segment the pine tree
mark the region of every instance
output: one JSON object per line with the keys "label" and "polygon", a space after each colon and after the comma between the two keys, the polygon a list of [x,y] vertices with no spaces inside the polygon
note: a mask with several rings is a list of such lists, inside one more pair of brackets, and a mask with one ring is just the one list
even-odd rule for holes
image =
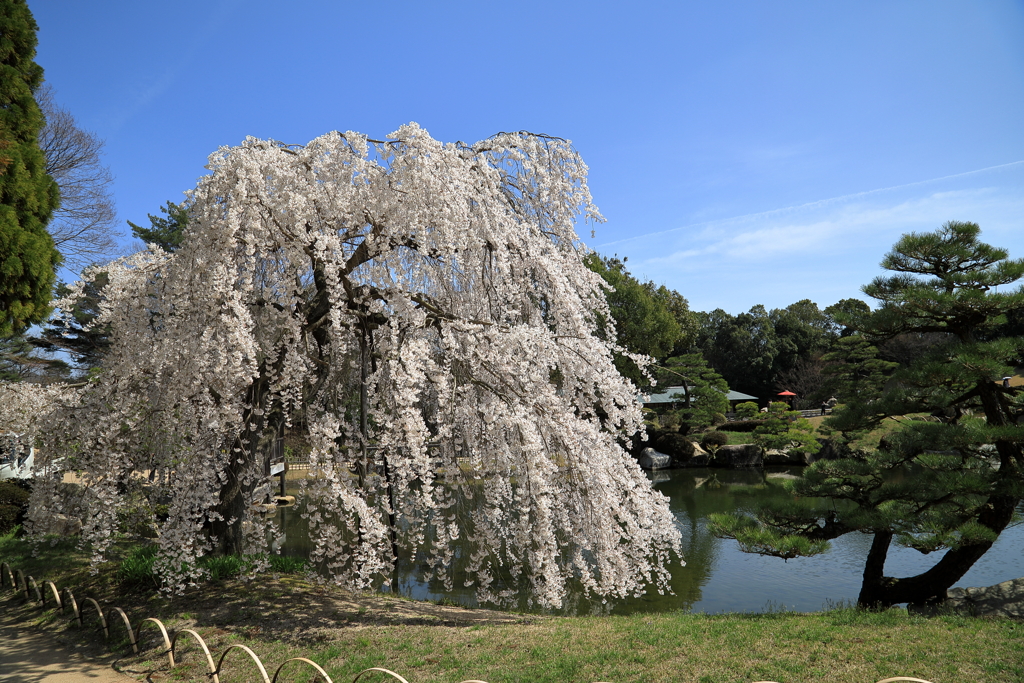
{"label": "pine tree", "polygon": [[729,388],[724,379],[710,367],[699,352],[672,357],[666,360],[664,365],[656,369],[659,386],[680,385],[683,391],[673,397],[682,403],[680,418],[683,433],[713,425],[715,413],[726,413],[729,408],[728,395]]}
{"label": "pine tree", "polygon": [[[877,278],[863,290],[881,303],[880,309],[857,322],[857,331],[872,343],[902,334],[940,334],[947,340],[931,346],[870,391],[860,391],[825,424],[845,432],[874,428],[888,417],[913,415],[927,419],[906,420],[874,451],[850,455],[847,459],[815,462],[791,488],[801,499],[763,508],[755,516],[717,516],[718,534],[737,539],[747,551],[784,557],[821,553],[829,540],[854,531],[872,534],[873,540],[865,564],[859,604],[873,607],[942,601],[948,591],[990,547],[1010,522],[1024,494],[1024,397],[1019,387],[1006,387],[1000,380],[1019,359],[1021,339],[991,335],[1009,316],[1024,309],[1024,289],[993,291],[1024,277],[1024,259],[1009,260],[1007,251],[978,242],[978,225],[951,221],[933,233],[905,235],[881,263],[896,275]],[[927,553],[944,551],[931,568],[915,576],[900,578],[884,576],[886,553],[894,542]],[[832,509],[824,519],[808,498],[831,498]],[[884,368],[877,372],[871,370],[859,380],[884,379]]]}
{"label": "pine tree", "polygon": [[818,452],[820,445],[814,435],[814,428],[808,420],[804,419],[799,411],[792,410],[786,402],[770,402],[764,421],[754,430],[754,441],[764,449],[786,450],[797,455],[812,455]]}
{"label": "pine tree", "polygon": [[9,337],[0,338],[0,382],[17,382],[26,381],[45,384],[67,380],[70,374],[70,368],[64,360],[47,355],[40,355],[31,341],[22,334],[15,334]]}
{"label": "pine tree", "polygon": [[827,364],[823,372],[829,377],[825,384],[829,392],[840,397],[840,401],[844,403],[856,402],[862,404],[868,403],[879,396],[886,380],[899,364],[894,362],[886,361],[878,357],[878,349],[864,335],[855,333],[839,339],[831,351],[823,356],[822,360]]}
{"label": "pine tree", "polygon": [[[609,332],[614,332],[615,341],[629,353],[661,359],[670,354],[683,332],[673,312],[669,307],[667,297],[661,297],[652,283],[642,284],[627,271],[624,261],[614,257],[608,259],[593,253],[584,258],[585,265],[600,276],[613,289],[605,292],[612,319],[599,321],[599,333],[605,338],[612,336]],[[641,386],[649,383],[634,359],[620,353],[616,353],[615,364],[621,374]]]}
{"label": "pine tree", "polygon": [[[83,284],[81,294],[69,308],[64,316],[54,316],[46,324],[39,336],[32,337],[28,340],[36,347],[47,353],[66,353],[71,357],[77,370],[82,373],[87,373],[93,368],[97,366],[110,345],[108,324],[95,325],[95,320],[100,311],[104,288],[108,282],[108,274],[100,271],[90,280]],[[58,297],[66,296],[70,293],[67,287],[61,283],[57,290]]]}
{"label": "pine tree", "polygon": [[169,252],[175,251],[179,248],[184,237],[184,232],[188,224],[188,208],[183,204],[178,204],[168,201],[160,210],[167,218],[147,214],[151,224],[151,228],[146,228],[128,221],[134,236],[148,244],[155,244]]}
{"label": "pine tree", "polygon": [[59,203],[59,193],[56,183],[45,171],[46,161],[38,145],[38,135],[45,122],[32,93],[42,84],[42,69],[34,62],[37,26],[24,0],[0,0],[0,137],[7,143],[3,151],[5,167],[0,175],[0,335],[7,335],[43,320],[49,312],[49,304],[56,268],[62,259],[45,227]]}

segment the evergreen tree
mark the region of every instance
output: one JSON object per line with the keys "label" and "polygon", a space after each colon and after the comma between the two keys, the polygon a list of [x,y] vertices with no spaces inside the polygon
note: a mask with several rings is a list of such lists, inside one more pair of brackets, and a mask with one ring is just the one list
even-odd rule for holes
{"label": "evergreen tree", "polygon": [[697,347],[715,370],[721,374],[731,388],[760,397],[771,395],[781,345],[770,315],[763,305],[756,305],[747,312],[733,316],[720,309],[707,313],[698,314],[700,323],[696,338]]}
{"label": "evergreen tree", "polygon": [[148,214],[151,226],[146,228],[128,221],[134,236],[148,244],[155,244],[169,252],[174,252],[180,247],[188,221],[188,210],[184,203],[178,204],[169,201],[159,210],[167,217],[161,217]]}
{"label": "evergreen tree", "polygon": [[[48,353],[65,352],[71,357],[77,370],[85,373],[97,366],[110,345],[109,334],[109,325],[93,326],[100,309],[104,288],[109,280],[106,272],[100,272],[91,280],[85,283],[81,295],[63,316],[55,316],[47,322],[40,335],[29,339],[33,345]],[[57,292],[58,297],[66,296],[69,292],[67,287],[61,283]]]}
{"label": "evergreen tree", "polygon": [[679,385],[683,387],[683,391],[674,397],[684,405],[680,411],[680,423],[686,428],[679,430],[685,433],[692,430],[713,425],[715,413],[727,413],[729,406],[727,395],[729,388],[724,379],[710,367],[700,353],[691,353],[667,359],[664,364],[656,369],[659,386],[672,385]]}
{"label": "evergreen tree", "polygon": [[44,319],[49,312],[49,304],[56,268],[62,259],[45,227],[59,203],[59,193],[56,183],[46,172],[46,160],[38,145],[38,135],[45,122],[32,93],[42,84],[43,70],[34,62],[37,26],[24,0],[0,0],[0,137],[7,142],[2,153],[6,164],[0,179],[0,335],[6,336]]}
{"label": "evergreen tree", "polygon": [[768,412],[762,424],[754,429],[754,441],[764,449],[787,450],[792,453],[803,455],[816,453],[820,449],[820,445],[814,436],[814,429],[810,422],[802,417],[801,413],[791,409],[787,402],[770,402]]}
{"label": "evergreen tree", "polygon": [[[870,342],[905,334],[935,333],[950,337],[949,343],[934,344],[907,365],[899,367],[884,384],[842,406],[825,424],[846,433],[873,428],[887,417],[932,413],[932,420],[908,420],[875,451],[812,464],[791,488],[801,499],[761,509],[756,516],[717,516],[718,534],[737,539],[747,551],[786,557],[821,553],[829,540],[854,531],[872,534],[873,540],[865,564],[859,604],[873,607],[941,601],[947,592],[990,547],[1010,522],[1024,494],[1024,397],[1019,387],[1004,387],[1000,380],[1019,359],[1020,338],[986,338],[986,334],[1005,322],[1007,315],[1024,310],[1024,288],[1000,292],[992,290],[1024,278],[1024,259],[1010,260],[1006,251],[978,242],[978,225],[951,221],[933,233],[904,235],[881,264],[896,275],[876,278],[863,291],[881,302],[880,309],[858,321],[859,332]],[[944,551],[932,567],[916,576],[901,578],[884,576],[887,552],[893,542],[927,553]],[[833,509],[825,518],[807,502],[814,497],[832,499]],[[860,379],[881,379],[883,368]]]}
{"label": "evergreen tree", "polygon": [[0,339],[0,381],[13,382],[27,381],[46,384],[53,382],[68,380],[71,370],[67,363],[61,359],[39,354],[34,345],[23,334],[19,333]]}
{"label": "evergreen tree", "polygon": [[878,358],[878,349],[861,334],[852,334],[838,340],[832,350],[821,358],[826,364],[824,372],[828,377],[825,384],[829,392],[838,397],[842,403],[855,403],[866,405],[878,398],[886,380],[899,364]]}
{"label": "evergreen tree", "polygon": [[824,309],[824,313],[827,317],[830,330],[834,336],[847,337],[855,331],[857,321],[863,316],[870,314],[870,307],[860,299],[847,298],[840,301]]}
{"label": "evergreen tree", "polygon": [[[586,266],[601,276],[614,290],[605,293],[613,320],[599,321],[599,333],[607,338],[610,327],[614,329],[616,342],[631,353],[649,356],[657,360],[665,358],[671,351],[682,333],[675,316],[668,306],[668,297],[659,298],[652,283],[642,284],[626,270],[624,262],[616,258],[603,258],[593,252],[584,259]],[[635,362],[625,355],[616,354],[615,364],[620,373],[639,385],[647,384]]]}

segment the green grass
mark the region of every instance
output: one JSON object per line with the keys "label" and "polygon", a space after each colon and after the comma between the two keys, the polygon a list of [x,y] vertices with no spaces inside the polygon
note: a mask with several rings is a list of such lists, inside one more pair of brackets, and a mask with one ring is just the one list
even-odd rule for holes
{"label": "green grass", "polygon": [[159,583],[153,571],[153,565],[156,558],[157,549],[155,545],[133,547],[126,555],[118,567],[117,574],[120,583],[128,585],[150,587],[159,587]]}
{"label": "green grass", "polygon": [[[832,683],[869,683],[891,676],[906,675],[940,683],[1010,682],[1024,679],[1024,625],[1006,620],[987,620],[957,617],[922,618],[897,610],[876,613],[846,608],[815,614],[782,613],[707,615],[682,613],[603,617],[547,618],[534,623],[463,627],[412,625],[371,626],[337,630],[328,641],[299,648],[249,631],[224,637],[215,646],[221,650],[237,641],[257,651],[270,670],[289,657],[306,656],[324,667],[335,681],[348,681],[370,666],[388,668],[418,683],[479,679],[493,683],[588,681],[640,682],[681,681],[745,682],[764,680],[787,682],[826,680]],[[154,651],[147,666],[160,668],[159,653]],[[238,676],[246,663],[239,662]]]}
{"label": "green grass", "polygon": [[[158,548],[154,545],[132,547],[125,555],[118,567],[117,575],[122,584],[130,586],[159,587],[160,583],[154,572],[154,564]],[[209,556],[199,559],[199,566],[207,570],[210,581],[221,581],[236,578],[252,569],[253,559],[234,555],[228,556]],[[308,564],[304,559],[274,555],[269,555],[270,571],[280,574],[301,573],[305,571]]]}
{"label": "green grass", "polygon": [[723,431],[722,433],[727,435],[729,439],[728,445],[738,445],[754,443],[752,432],[735,432]]}
{"label": "green grass", "polygon": [[[428,604],[403,614],[410,602],[337,593],[346,605],[331,603],[330,591],[293,576],[249,582],[225,581],[203,588],[195,599],[162,596],[153,591],[126,594],[119,582],[133,570],[141,575],[152,550],[125,548],[120,563],[103,563],[92,585],[110,588],[100,602],[122,606],[135,621],[144,615],[161,617],[170,629],[195,628],[206,638],[216,658],[231,644],[244,644],[256,651],[272,673],[283,660],[302,655],[324,666],[335,681],[350,681],[360,670],[375,666],[390,668],[416,683],[446,682],[476,678],[491,683],[577,681],[630,681],[745,682],[768,680],[789,683],[820,680],[838,683],[870,683],[893,675],[913,676],[938,683],[1024,681],[1024,623],[953,616],[923,618],[898,609],[872,613],[844,606],[812,615],[783,612],[715,615],[672,613],[601,617],[512,617],[515,623],[464,625],[475,612]],[[28,543],[10,536],[0,537],[0,558],[36,577],[71,587],[80,598],[89,593],[75,580],[89,576],[87,558],[66,541],[40,547],[40,557],[33,557]],[[132,656],[116,628],[112,636],[122,667],[141,680],[151,672],[172,680],[205,680],[203,661],[194,648],[181,652],[181,665],[170,673],[153,630],[141,655]],[[24,603],[24,598],[7,589],[0,593],[0,610],[65,638],[103,648],[103,641],[93,628],[75,629],[66,615]],[[227,660],[228,680],[248,680],[251,665],[236,652]],[[224,560],[216,571],[235,572],[245,563]],[[300,664],[288,664],[287,680],[303,677]],[[278,557],[275,570],[297,561]]]}
{"label": "green grass", "polygon": [[[146,591],[159,588],[159,582],[153,571],[157,548],[155,544],[115,544],[108,554],[109,559],[98,564],[94,573],[90,565],[90,554],[78,547],[77,539],[49,538],[34,546],[24,538],[16,536],[17,528],[0,537],[0,561],[7,562],[12,569],[20,569],[37,581],[50,580],[59,586],[74,586],[86,592],[82,594],[117,595],[120,588]],[[210,580],[221,581],[235,578],[251,568],[252,560],[238,556],[216,557],[203,557],[198,564],[208,571]],[[269,555],[270,571],[277,574],[302,574],[307,568],[307,562],[300,558]]]}

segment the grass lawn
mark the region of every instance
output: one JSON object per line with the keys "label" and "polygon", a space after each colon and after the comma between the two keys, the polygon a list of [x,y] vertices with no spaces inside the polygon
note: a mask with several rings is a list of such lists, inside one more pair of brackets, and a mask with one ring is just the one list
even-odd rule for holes
{"label": "grass lawn", "polygon": [[740,432],[724,431],[720,432],[725,434],[729,437],[728,445],[739,445],[753,443],[753,432]]}
{"label": "grass lawn", "polygon": [[[211,582],[184,596],[164,596],[151,590],[119,588],[115,561],[100,566],[99,574],[89,575],[84,556],[65,542],[43,547],[34,558],[22,539],[0,537],[0,558],[36,577],[72,587],[80,603],[86,594],[125,610],[134,624],[146,616],[159,616],[171,631],[193,627],[207,640],[215,658],[231,644],[245,644],[260,656],[271,674],[288,657],[305,656],[322,665],[336,682],[349,681],[360,671],[373,665],[397,671],[412,683],[477,679],[491,682],[688,681],[714,683],[767,680],[784,682],[817,681],[869,683],[900,674],[940,683],[1024,680],[1024,623],[953,616],[923,618],[899,609],[876,613],[847,608],[812,614],[785,613],[712,615],[672,613],[570,618],[502,613],[412,601],[378,595],[356,595],[311,584],[299,575],[263,576],[247,584],[237,580]],[[144,630],[146,650],[132,656],[122,625],[114,625],[110,643],[119,651],[118,668],[139,680],[207,680],[201,653],[192,645],[179,653],[180,665],[170,672],[154,630]],[[16,615],[24,626],[52,632],[55,638],[98,654],[103,647],[103,635],[90,624],[80,629],[61,613],[27,604],[7,586],[0,595],[0,611]],[[240,651],[231,651],[222,680],[257,680],[255,668]],[[287,680],[298,680],[300,664],[291,663]]]}

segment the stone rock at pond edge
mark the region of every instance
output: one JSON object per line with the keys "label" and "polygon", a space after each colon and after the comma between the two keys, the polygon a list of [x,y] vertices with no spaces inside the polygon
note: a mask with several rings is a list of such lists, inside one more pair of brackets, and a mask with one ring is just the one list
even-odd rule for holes
{"label": "stone rock at pond edge", "polygon": [[806,464],[803,454],[792,453],[787,449],[768,449],[764,452],[763,459],[764,464],[769,465],[802,465]]}
{"label": "stone rock at pond edge", "polygon": [[846,458],[854,457],[853,451],[847,446],[831,439],[819,439],[817,440],[820,445],[818,452],[814,454],[807,454],[805,463],[809,465],[820,460],[836,460]]}
{"label": "stone rock at pond edge", "polygon": [[694,454],[689,460],[682,464],[683,467],[707,467],[711,459],[711,454],[703,448],[698,443],[693,443],[694,449]]}
{"label": "stone rock at pond edge", "polygon": [[643,469],[651,470],[666,469],[670,467],[672,458],[667,454],[661,453],[652,448],[648,447],[641,452],[639,463]]}
{"label": "stone rock at pond edge", "polygon": [[742,444],[740,445],[724,445],[719,447],[715,455],[715,465],[737,468],[740,467],[759,467],[763,465],[763,457],[761,447],[755,444]]}
{"label": "stone rock at pond edge", "polygon": [[694,454],[694,445],[686,436],[676,433],[663,433],[651,444],[658,452],[666,454],[670,456],[672,460],[672,464],[677,466],[682,465],[692,458]]}
{"label": "stone rock at pond edge", "polygon": [[962,612],[976,616],[991,616],[1024,619],[1024,578],[1018,578],[987,587],[953,588],[948,590],[946,601],[937,606],[938,611],[951,611]]}

